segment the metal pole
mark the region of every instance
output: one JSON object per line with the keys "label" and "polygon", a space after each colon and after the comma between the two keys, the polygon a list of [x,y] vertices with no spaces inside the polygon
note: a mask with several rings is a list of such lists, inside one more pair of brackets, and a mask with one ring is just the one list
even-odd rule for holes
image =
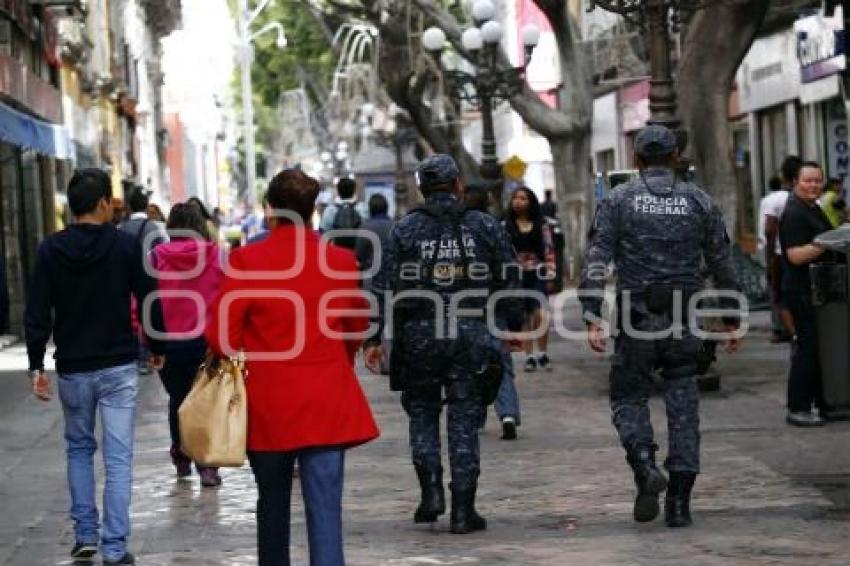
{"label": "metal pole", "polygon": [[238,23],[240,46],[240,60],[242,68],[242,93],[245,148],[246,190],[245,201],[250,213],[253,212],[257,205],[256,192],[256,161],[254,141],[254,128],[253,123],[254,115],[252,95],[251,68],[253,57],[253,52],[249,30],[248,11],[247,0],[239,0],[238,17]]}
{"label": "metal pole", "polygon": [[651,86],[649,97],[651,114],[651,123],[664,125],[672,130],[676,130],[680,123],[677,117],[677,97],[672,77],[672,64],[671,60],[668,18],[668,8],[666,0],[647,0],[646,15],[650,42]]}
{"label": "metal pole", "polygon": [[406,176],[404,168],[403,155],[403,151],[404,147],[399,133],[397,133],[393,141],[395,151],[396,167],[396,180],[395,184],[396,204],[396,216],[399,217],[407,212],[407,195]]}
{"label": "metal pole", "polygon": [[499,169],[496,152],[496,143],[494,129],[492,99],[487,91],[479,93],[481,105],[482,121],[482,148],[481,173],[485,179],[495,181],[500,178]]}

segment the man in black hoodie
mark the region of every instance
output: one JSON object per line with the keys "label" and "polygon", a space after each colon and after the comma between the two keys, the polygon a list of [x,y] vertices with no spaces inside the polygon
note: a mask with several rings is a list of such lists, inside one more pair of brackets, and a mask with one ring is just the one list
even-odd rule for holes
{"label": "man in black hoodie", "polygon": [[[67,198],[77,223],[44,240],[39,247],[26,310],[26,337],[33,394],[47,402],[52,396],[50,380],[45,373],[43,361],[48,341],[52,333],[56,346],[55,356],[58,375],[58,391],[64,413],[68,479],[72,503],[70,513],[75,525],[76,543],[71,553],[74,559],[89,559],[97,552],[100,524],[96,503],[93,457],[97,447],[95,436],[96,412],[100,411],[105,469],[101,547],[105,564],[131,564],[135,561],[126,548],[130,529],[129,513],[132,477],[134,419],[137,393],[138,368],[136,364],[138,345],[130,320],[131,295],[136,296],[139,306],[139,318],[147,330],[162,327],[158,301],[153,301],[145,314],[145,299],[156,291],[156,281],[145,271],[141,248],[134,237],[115,228],[110,221],[112,217],[110,179],[104,171],[86,168],[77,172],[70,181]],[[150,339],[152,352],[160,352],[160,344]],[[153,365],[160,368],[164,359],[154,355]]]}

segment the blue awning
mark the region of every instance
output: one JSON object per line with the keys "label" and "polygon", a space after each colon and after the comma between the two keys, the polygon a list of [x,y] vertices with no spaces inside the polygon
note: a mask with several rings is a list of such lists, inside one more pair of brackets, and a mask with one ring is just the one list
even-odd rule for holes
{"label": "blue awning", "polygon": [[0,102],[0,141],[14,145],[63,160],[73,158],[73,148],[67,131],[64,127],[39,120],[16,110]]}

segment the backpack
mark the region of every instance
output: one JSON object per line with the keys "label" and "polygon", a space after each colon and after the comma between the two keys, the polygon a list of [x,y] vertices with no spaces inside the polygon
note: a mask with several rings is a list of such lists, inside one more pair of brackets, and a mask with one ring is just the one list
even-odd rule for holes
{"label": "backpack", "polygon": [[[338,205],[336,214],[332,223],[331,230],[356,230],[360,228],[362,223],[362,219],[358,211],[356,210],[355,203],[348,202]],[[335,237],[331,240],[334,244],[354,250],[358,239],[356,235],[347,235],[345,236]]]}

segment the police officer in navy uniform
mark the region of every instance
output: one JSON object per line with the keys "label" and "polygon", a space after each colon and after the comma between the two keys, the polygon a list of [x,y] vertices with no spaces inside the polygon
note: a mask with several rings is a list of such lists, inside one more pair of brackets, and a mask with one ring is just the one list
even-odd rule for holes
{"label": "police officer in navy uniform", "polygon": [[[634,519],[639,522],[653,521],[659,513],[658,495],[666,489],[665,521],[671,528],[691,525],[690,493],[699,469],[699,426],[696,372],[702,341],[692,333],[689,300],[704,288],[703,272],[712,275],[717,290],[738,291],[738,287],[732,262],[730,244],[720,211],[708,195],[691,182],[678,181],[673,169],[678,159],[675,135],[664,126],[650,125],[636,137],[635,150],[640,176],[610,193],[598,205],[585,256],[581,284],[584,318],[588,326],[588,343],[595,352],[606,351],[605,333],[601,321],[602,297],[609,265],[613,263],[617,282],[618,330],[610,375],[610,399],[614,424],[633,470],[638,492],[634,507]],[[656,466],[654,441],[648,403],[653,387],[652,374],[660,369],[668,422],[669,448],[665,465],[670,482]],[[740,319],[733,314],[723,318],[727,352],[734,352],[739,344],[735,334]],[[730,311],[739,305],[735,298],[722,298],[720,306]],[[678,327],[680,334],[663,331]]]}
{"label": "police officer in navy uniform", "polygon": [[[393,347],[390,363],[391,388],[402,391],[402,405],[408,416],[412,458],[421,488],[422,501],[413,515],[416,523],[433,523],[445,510],[440,441],[440,415],[445,398],[452,497],[450,531],[460,534],[486,529],[486,521],[477,513],[474,505],[480,467],[478,426],[484,406],[481,375],[485,368],[500,364],[501,344],[495,333],[488,331],[486,304],[494,291],[518,288],[518,271],[511,242],[498,221],[489,214],[464,208],[458,170],[453,158],[439,153],[424,160],[417,169],[417,180],[425,202],[396,223],[383,250],[380,269],[371,283],[379,305],[378,325],[391,324]],[[521,304],[516,297],[494,301],[498,320],[511,321],[510,328],[517,331],[521,326]],[[383,356],[377,337],[366,343],[366,365],[377,373]],[[388,307],[393,321],[386,320]],[[451,306],[462,296],[458,308]]]}

